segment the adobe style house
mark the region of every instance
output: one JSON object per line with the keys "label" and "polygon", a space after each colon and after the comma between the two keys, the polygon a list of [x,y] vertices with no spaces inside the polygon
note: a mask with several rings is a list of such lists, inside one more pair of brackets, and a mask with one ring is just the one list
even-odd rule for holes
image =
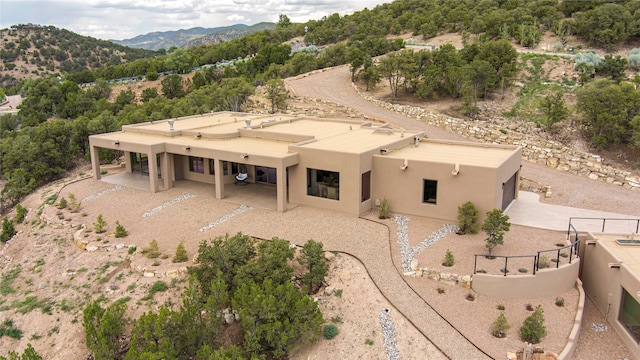
{"label": "adobe style house", "polygon": [[[601,219],[601,229],[605,228],[602,221],[606,221],[607,229],[611,227],[611,223],[617,223],[617,230],[609,232],[584,232],[580,235],[582,243],[580,248],[582,265],[580,276],[586,293],[592,300],[601,313],[605,315],[608,325],[614,329],[635,358],[640,358],[640,237],[638,233],[640,223],[640,219],[623,220],[619,219]],[[619,230],[624,226],[624,231]]]}
{"label": "adobe style house", "polygon": [[314,118],[305,116],[248,114],[244,113],[220,112],[124,126],[121,131],[89,136],[94,179],[100,179],[99,148],[124,151],[127,172],[148,175],[151,193],[170,188],[178,181],[188,180],[211,184],[211,192],[218,199],[225,198],[225,187],[259,184],[276,188],[278,212],[299,204],[356,215],[375,209],[385,197],[392,212],[450,220],[457,220],[457,207],[467,201],[472,201],[482,214],[494,208],[504,209],[516,198],[522,151],[520,147],[425,139],[424,133],[389,129],[386,125],[364,121]]}

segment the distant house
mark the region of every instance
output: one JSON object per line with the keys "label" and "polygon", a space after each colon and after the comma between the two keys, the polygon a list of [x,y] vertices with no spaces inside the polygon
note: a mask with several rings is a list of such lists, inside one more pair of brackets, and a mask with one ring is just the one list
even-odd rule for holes
{"label": "distant house", "polygon": [[155,192],[173,187],[176,182],[187,180],[211,184],[211,192],[219,199],[225,198],[225,188],[234,185],[238,173],[248,174],[242,183],[275,189],[276,209],[283,212],[292,205],[304,205],[358,215],[376,208],[385,197],[393,212],[450,220],[457,219],[457,206],[471,200],[482,213],[495,208],[504,209],[516,198],[522,151],[521,147],[424,139],[425,133],[389,129],[386,125],[359,120],[323,119],[301,116],[220,112],[124,126],[121,131],[89,136],[94,179],[101,178],[98,148],[124,151],[127,172],[148,175],[150,192]]}

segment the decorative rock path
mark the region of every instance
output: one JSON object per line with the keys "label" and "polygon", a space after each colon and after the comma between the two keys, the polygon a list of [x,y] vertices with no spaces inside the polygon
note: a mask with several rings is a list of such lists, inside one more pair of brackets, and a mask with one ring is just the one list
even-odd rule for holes
{"label": "decorative rock path", "polygon": [[237,215],[241,213],[252,209],[252,207],[244,205],[239,205],[241,206],[237,209],[231,212],[224,215],[220,218],[211,223],[199,229],[200,232],[204,232],[209,230],[223,222],[224,222],[232,217]]}
{"label": "decorative rock path", "polygon": [[399,215],[395,215],[394,220],[397,226],[397,241],[399,245],[403,270],[406,273],[415,270],[412,266],[413,256],[424,250],[446,236],[459,230],[458,226],[454,225],[446,224],[441,228],[435,231],[426,239],[416,246],[409,246],[409,240],[408,231],[409,217]]}
{"label": "decorative rock path", "polygon": [[99,197],[108,193],[109,193],[123,189],[123,187],[119,185],[117,185],[112,188],[108,189],[107,189],[98,193],[93,194],[82,199],[81,202],[89,201]]}
{"label": "decorative rock path", "polygon": [[390,308],[386,308],[381,311],[380,316],[380,321],[382,329],[384,346],[387,356],[389,360],[401,360],[400,353],[397,346],[397,334],[395,330],[394,324],[390,314]]}
{"label": "decorative rock path", "polygon": [[185,193],[185,194],[177,198],[165,203],[150,210],[146,212],[142,215],[142,218],[146,218],[152,215],[158,211],[177,203],[188,199],[197,196],[187,193]]}

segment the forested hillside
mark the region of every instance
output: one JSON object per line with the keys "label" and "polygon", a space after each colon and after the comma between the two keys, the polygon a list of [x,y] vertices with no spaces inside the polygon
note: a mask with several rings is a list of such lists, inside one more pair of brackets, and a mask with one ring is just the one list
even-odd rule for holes
{"label": "forested hillside", "polygon": [[18,85],[18,81],[33,78],[42,78],[56,73],[65,74],[72,73],[87,69],[94,70],[110,65],[121,64],[141,58],[154,56],[155,52],[130,48],[107,41],[79,35],[70,31],[50,26],[28,25],[16,25],[8,29],[0,29],[0,70],[2,75],[0,79],[0,87],[7,88]]}

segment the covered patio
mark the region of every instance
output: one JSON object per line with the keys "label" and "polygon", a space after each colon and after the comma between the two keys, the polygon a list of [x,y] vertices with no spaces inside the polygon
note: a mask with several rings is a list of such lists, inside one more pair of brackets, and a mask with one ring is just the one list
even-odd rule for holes
{"label": "covered patio", "polygon": [[[277,210],[277,187],[273,185],[258,183],[249,183],[243,186],[225,185],[225,196],[223,200],[236,204],[271,210]],[[103,176],[101,181],[115,185],[146,191],[149,191],[149,177],[141,174],[124,172],[116,174]],[[191,180],[178,180],[174,182],[173,188],[195,195],[216,198],[215,184],[209,184]],[[287,210],[297,207],[296,204],[287,203]],[[166,190],[161,183],[160,191]]]}

